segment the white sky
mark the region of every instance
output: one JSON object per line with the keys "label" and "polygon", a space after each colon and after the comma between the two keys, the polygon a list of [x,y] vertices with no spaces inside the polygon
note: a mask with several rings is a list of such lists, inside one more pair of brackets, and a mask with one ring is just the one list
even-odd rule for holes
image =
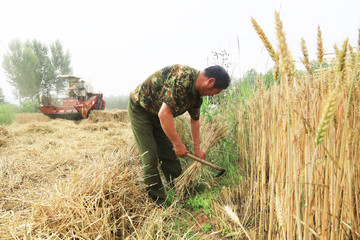
{"label": "white sky", "polygon": [[[100,1],[84,0],[1,0],[0,5],[0,60],[1,64],[0,85],[7,101],[17,103],[12,94],[12,88],[7,82],[2,65],[3,56],[10,41],[17,39],[23,41],[35,39],[48,45],[59,39],[65,49],[70,51],[74,74],[92,83],[95,91],[101,91],[105,96],[116,95],[126,95],[152,73],[165,66],[176,63],[185,64],[201,70],[212,63],[212,51],[226,50],[230,55],[233,66],[230,73],[237,78],[252,68],[263,73],[274,66],[267,52],[252,26],[250,17],[254,17],[260,25],[275,48],[276,44],[274,16],[275,10],[280,12],[289,47],[295,60],[299,60],[301,56],[300,39],[304,37],[312,60],[316,58],[317,25],[321,27],[325,52],[333,52],[335,42],[340,47],[348,36],[351,46],[356,46],[360,27],[360,0],[223,0],[219,1],[211,0],[104,0]],[[237,39],[239,39],[240,51],[239,51]]]}

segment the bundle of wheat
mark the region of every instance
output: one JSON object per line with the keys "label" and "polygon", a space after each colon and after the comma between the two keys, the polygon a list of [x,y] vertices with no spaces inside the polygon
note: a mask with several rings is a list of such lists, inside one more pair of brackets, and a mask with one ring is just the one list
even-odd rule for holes
{"label": "bundle of wheat", "polygon": [[[223,121],[220,116],[214,117],[212,122],[202,122],[202,127],[200,135],[200,146],[203,151],[207,153],[213,145],[214,145],[220,140],[227,135],[228,129],[227,125]],[[206,168],[202,168],[202,164],[198,162],[194,162],[191,166],[186,169],[175,181],[175,186],[177,194],[179,198],[185,197],[195,185],[198,184],[201,177],[207,177],[211,176]]]}

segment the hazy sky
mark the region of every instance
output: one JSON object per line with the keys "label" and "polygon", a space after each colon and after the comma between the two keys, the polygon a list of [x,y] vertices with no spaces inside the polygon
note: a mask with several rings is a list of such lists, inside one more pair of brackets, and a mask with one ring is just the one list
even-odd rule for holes
{"label": "hazy sky", "polygon": [[[70,51],[74,74],[92,83],[94,90],[101,91],[106,96],[127,94],[153,72],[165,66],[176,63],[189,65],[200,70],[212,64],[212,52],[225,50],[229,53],[232,65],[230,73],[237,78],[252,68],[265,73],[273,64],[251,24],[251,17],[255,18],[262,28],[276,49],[274,12],[279,10],[290,49],[295,60],[301,60],[300,39],[304,37],[312,60],[316,57],[316,43],[317,25],[321,27],[325,51],[332,54],[335,42],[340,48],[347,36],[352,47],[357,45],[360,25],[360,0],[219,0],[130,0],[126,1],[118,0],[86,1],[78,0],[3,0],[0,4],[0,49],[1,63],[10,41],[16,39],[23,41],[35,39],[48,45],[59,39],[65,49]],[[17,103],[12,94],[12,87],[8,84],[1,64],[0,79],[0,85],[7,101]]]}

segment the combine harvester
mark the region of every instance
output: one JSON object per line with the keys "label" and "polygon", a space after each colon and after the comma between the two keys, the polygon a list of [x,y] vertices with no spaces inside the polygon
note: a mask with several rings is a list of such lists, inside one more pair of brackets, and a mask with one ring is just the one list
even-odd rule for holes
{"label": "combine harvester", "polygon": [[62,105],[56,105],[48,98],[44,96],[41,96],[41,102],[43,106],[39,106],[39,108],[43,114],[53,119],[58,118],[66,119],[71,120],[77,120],[84,119],[88,117],[91,110],[104,110],[106,103],[103,99],[103,95],[100,93],[94,93],[91,85],[83,80],[80,80],[80,78],[72,76],[60,76],[68,79],[68,88],[67,97],[62,99]]}

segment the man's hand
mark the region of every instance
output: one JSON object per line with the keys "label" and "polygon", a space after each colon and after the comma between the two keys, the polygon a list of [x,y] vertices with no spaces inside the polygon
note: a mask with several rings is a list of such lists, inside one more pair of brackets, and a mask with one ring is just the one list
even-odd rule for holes
{"label": "man's hand", "polygon": [[180,158],[185,158],[187,155],[188,151],[183,143],[181,141],[181,144],[174,145],[174,150],[177,156],[182,157]]}
{"label": "man's hand", "polygon": [[195,149],[194,151],[194,155],[197,157],[202,158],[200,159],[206,160],[206,153],[199,149]]}

